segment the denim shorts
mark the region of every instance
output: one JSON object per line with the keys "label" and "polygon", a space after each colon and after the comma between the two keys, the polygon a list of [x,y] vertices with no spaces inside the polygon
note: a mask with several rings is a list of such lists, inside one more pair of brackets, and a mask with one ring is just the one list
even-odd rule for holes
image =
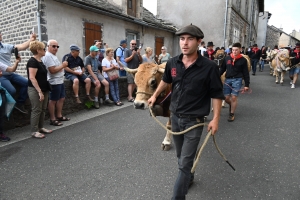
{"label": "denim shorts", "polygon": [[49,99],[53,101],[57,101],[62,98],[65,98],[65,91],[64,84],[58,84],[56,85],[51,85],[52,88],[49,94]]}
{"label": "denim shorts", "polygon": [[296,74],[299,74],[300,70],[300,68],[296,67],[297,68],[293,68],[289,70],[289,76],[292,76]]}
{"label": "denim shorts", "polygon": [[75,78],[76,80],[76,77],[79,81],[84,82],[87,77],[85,74],[80,75],[82,76],[71,74],[67,74],[65,75],[66,79],[72,80],[71,81],[73,82]]}
{"label": "denim shorts", "polygon": [[230,94],[236,96],[238,96],[239,92],[240,88],[241,90],[242,84],[242,78],[235,78],[227,79],[226,77],[225,82],[223,88],[223,89],[224,96],[229,96]]}

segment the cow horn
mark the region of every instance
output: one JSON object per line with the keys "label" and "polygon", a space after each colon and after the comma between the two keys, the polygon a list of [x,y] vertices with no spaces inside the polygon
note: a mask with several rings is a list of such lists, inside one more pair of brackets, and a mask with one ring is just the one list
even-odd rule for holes
{"label": "cow horn", "polygon": [[135,74],[136,73],[138,69],[131,69],[127,67],[123,68],[126,69],[124,70],[130,73]]}
{"label": "cow horn", "polygon": [[290,60],[295,58],[296,57],[291,57],[289,58]]}
{"label": "cow horn", "polygon": [[159,72],[163,74],[165,70],[166,69],[160,68],[159,67],[158,72]]}

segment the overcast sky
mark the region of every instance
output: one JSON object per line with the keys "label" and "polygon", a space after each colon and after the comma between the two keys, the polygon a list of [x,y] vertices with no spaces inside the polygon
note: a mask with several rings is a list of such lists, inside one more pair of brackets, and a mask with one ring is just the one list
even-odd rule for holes
{"label": "overcast sky", "polygon": [[[283,31],[289,34],[295,29],[296,31],[300,31],[300,0],[265,0],[264,5],[265,3],[265,7],[264,9],[265,11],[269,11],[272,15],[269,21],[268,25],[273,25],[278,28],[283,28]],[[143,3],[144,3],[144,7],[151,11],[156,16],[157,0],[144,0]]]}

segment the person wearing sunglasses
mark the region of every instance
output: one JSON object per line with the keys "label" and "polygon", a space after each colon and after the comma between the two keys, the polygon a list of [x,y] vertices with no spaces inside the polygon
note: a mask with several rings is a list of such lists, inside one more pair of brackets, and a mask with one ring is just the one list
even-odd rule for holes
{"label": "person wearing sunglasses", "polygon": [[[5,89],[13,96],[16,94],[16,90],[13,84],[20,86],[20,89],[18,99],[16,99],[16,107],[15,105],[16,110],[20,111],[21,113],[28,114],[28,111],[24,109],[24,104],[28,96],[27,91],[28,84],[28,80],[22,76],[13,72],[6,72],[8,71],[4,72],[2,77],[0,77],[0,82]],[[0,62],[8,66],[12,66],[11,61],[11,55],[16,51],[22,51],[26,50],[29,46],[30,42],[36,40],[36,34],[32,33],[29,40],[21,44],[16,45],[4,43],[2,43],[2,34],[0,31]]]}
{"label": "person wearing sunglasses", "polygon": [[[139,67],[139,64],[143,62],[143,61],[142,57],[140,53],[141,49],[136,47],[138,46],[137,45],[135,40],[131,40],[130,45],[130,49],[127,49],[125,52],[125,62],[127,63],[127,67],[131,69],[135,69]],[[136,86],[134,82],[134,77],[131,73],[127,73],[128,92],[128,102],[134,102],[134,97],[133,99],[132,94]]]}
{"label": "person wearing sunglasses", "polygon": [[45,138],[45,134],[49,134],[53,131],[48,129],[44,128],[44,123],[45,113],[47,108],[49,92],[51,88],[47,79],[47,71],[46,67],[43,63],[41,58],[45,55],[45,47],[44,43],[38,41],[30,42],[30,46],[29,48],[33,55],[28,61],[26,66],[27,70],[28,82],[28,95],[31,102],[31,116],[30,120],[31,128],[31,133],[32,137],[40,139]]}
{"label": "person wearing sunglasses", "polygon": [[162,46],[161,51],[162,53],[159,55],[158,60],[158,64],[166,63],[171,57],[169,53],[167,53],[167,48],[164,46]]}
{"label": "person wearing sunglasses", "polygon": [[[57,52],[59,47],[58,42],[55,40],[49,40],[47,43],[47,51],[45,55],[42,59],[43,62],[47,68],[48,71],[47,76],[48,80],[51,85],[51,91],[49,95],[49,101],[48,108],[50,116],[50,125],[57,126],[59,126],[64,125],[60,122],[62,121],[68,121],[71,119],[62,115],[62,110],[65,98],[64,77],[65,72],[64,69],[68,66],[68,62],[66,61],[65,60],[62,64],[60,62],[56,55]],[[56,112],[57,116],[54,116]]]}

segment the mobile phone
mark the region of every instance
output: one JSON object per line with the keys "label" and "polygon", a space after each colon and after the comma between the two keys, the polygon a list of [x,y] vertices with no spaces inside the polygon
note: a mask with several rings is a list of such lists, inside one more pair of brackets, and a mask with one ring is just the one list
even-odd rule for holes
{"label": "mobile phone", "polygon": [[139,48],[140,49],[142,49],[143,45],[143,43],[140,43]]}
{"label": "mobile phone", "polygon": [[19,57],[18,53],[18,49],[15,47],[12,51],[14,54],[16,59],[20,58]]}

